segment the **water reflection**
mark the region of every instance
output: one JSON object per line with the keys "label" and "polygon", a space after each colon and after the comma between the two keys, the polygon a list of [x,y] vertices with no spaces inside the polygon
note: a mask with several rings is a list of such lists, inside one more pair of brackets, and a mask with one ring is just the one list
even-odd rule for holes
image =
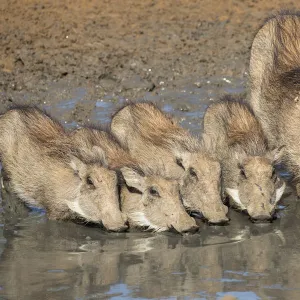
{"label": "water reflection", "polygon": [[[294,202],[284,218],[273,223],[260,226],[252,224],[239,213],[231,212],[232,224],[225,227],[210,227],[203,224],[201,234],[180,236],[171,233],[158,235],[136,232],[121,234],[109,234],[94,228],[90,228],[71,223],[47,221],[44,215],[36,211],[12,228],[3,226],[3,237],[6,241],[5,248],[1,255],[0,266],[0,295],[9,299],[78,299],[135,298],[139,299],[150,298],[190,297],[200,299],[219,299],[228,292],[240,299],[267,299],[272,296],[276,299],[298,299],[300,292],[299,282],[300,248],[299,236],[300,228],[298,203]],[[296,209],[297,213],[289,219],[290,212]],[[293,201],[285,198],[284,202]]]}
{"label": "water reflection", "polygon": [[[49,299],[142,299],[155,298],[178,299],[221,299],[228,294],[240,299],[300,299],[300,202],[297,202],[293,192],[287,190],[280,204],[283,209],[278,212],[278,218],[273,224],[253,225],[244,215],[230,210],[231,225],[223,227],[211,227],[201,224],[201,233],[193,235],[156,234],[136,232],[113,234],[71,223],[48,221],[43,211],[28,211],[15,200],[4,195],[0,217],[0,299],[28,299],[32,300]],[[160,102],[165,111],[173,113],[180,119],[183,126],[198,134],[203,113],[208,104],[226,91],[238,93],[243,91],[243,82],[229,78],[219,79],[208,82],[193,81],[177,91],[162,88],[156,93],[146,93],[144,99]],[[120,105],[125,99],[107,95],[106,98],[90,104],[90,113],[86,116],[93,121],[108,122],[110,115],[116,107],[116,99]],[[64,111],[80,109],[79,105],[87,91],[83,89],[77,89],[73,98],[56,105],[58,119],[64,115]],[[69,120],[67,124],[71,127],[77,126]]]}

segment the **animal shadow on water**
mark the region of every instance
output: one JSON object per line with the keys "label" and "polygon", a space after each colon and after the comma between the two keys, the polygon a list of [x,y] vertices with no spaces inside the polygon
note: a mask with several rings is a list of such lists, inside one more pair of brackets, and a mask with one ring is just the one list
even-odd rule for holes
{"label": "animal shadow on water", "polygon": [[[56,222],[51,222],[32,224],[22,227],[22,237],[9,237],[7,245],[0,262],[0,269],[6,271],[6,276],[1,276],[0,284],[3,288],[0,295],[12,296],[16,299],[42,299],[46,289],[50,299],[83,299],[83,297],[97,299],[106,299],[112,296],[109,292],[121,283],[131,292],[130,297],[153,298],[169,298],[173,295],[184,296],[188,293],[196,296],[200,288],[208,293],[213,295],[230,287],[230,282],[220,282],[219,278],[239,278],[243,279],[240,283],[254,281],[260,286],[257,272],[261,272],[283,259],[287,263],[282,265],[284,279],[292,275],[288,272],[284,272],[290,267],[297,268],[289,256],[281,258],[274,245],[285,246],[277,234],[273,233],[270,225],[268,231],[246,240],[245,243],[233,243],[229,248],[226,244],[226,237],[211,234],[211,227],[207,226],[208,231],[203,235],[180,236],[167,234],[161,235],[145,233],[133,233],[125,238],[107,234],[70,223],[66,223],[62,227]],[[254,275],[244,276],[237,273],[231,273],[235,266],[244,265],[246,270],[251,269]],[[244,229],[235,221],[234,230],[228,233],[232,239]],[[270,270],[270,278],[276,275],[278,271],[275,267]],[[15,284],[15,278],[22,278],[22,284]],[[228,227],[215,227],[219,230],[226,231]],[[31,247],[36,244],[44,247]],[[236,214],[237,218],[241,218],[240,214]],[[87,241],[86,235],[91,236]]]}

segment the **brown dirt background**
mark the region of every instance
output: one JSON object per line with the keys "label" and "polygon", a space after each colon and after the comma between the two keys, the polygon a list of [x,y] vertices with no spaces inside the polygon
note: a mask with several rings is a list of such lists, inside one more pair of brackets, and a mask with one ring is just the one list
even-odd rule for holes
{"label": "brown dirt background", "polygon": [[[297,2],[282,0],[267,1],[249,0],[244,1],[232,0],[217,1],[201,0],[166,0],[162,1],[148,0],[76,0],[72,1],[0,0],[0,109],[15,103],[41,104],[49,91],[49,87],[55,83],[65,87],[64,92],[51,93],[50,105],[66,97],[72,88],[82,86],[89,88],[89,99],[100,97],[109,91],[132,98],[138,97],[146,91],[154,91],[163,81],[166,86],[174,87],[185,78],[219,76],[227,76],[242,77],[246,75],[251,43],[256,32],[268,16],[281,9],[297,9]],[[80,111],[90,110],[94,107],[86,108],[83,103]]]}

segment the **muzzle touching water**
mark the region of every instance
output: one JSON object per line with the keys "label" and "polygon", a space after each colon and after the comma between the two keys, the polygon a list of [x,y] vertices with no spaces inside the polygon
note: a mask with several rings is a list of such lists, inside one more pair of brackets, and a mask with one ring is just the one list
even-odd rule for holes
{"label": "muzzle touching water", "polygon": [[[247,206],[242,203],[240,199],[239,192],[237,189],[226,188],[227,195],[232,200],[234,208],[239,211],[246,215],[248,215],[250,220],[254,223],[271,223],[277,218],[276,213],[276,204],[280,199],[282,195],[285,188],[285,184],[284,181],[280,187],[281,188],[277,188],[273,198],[270,201],[271,204],[273,202],[272,206],[265,203],[256,204],[256,206],[250,205]],[[261,209],[262,206],[262,211]]]}
{"label": "muzzle touching water", "polygon": [[228,217],[225,217],[220,219],[214,220],[212,219],[208,220],[201,212],[197,211],[191,211],[190,214],[190,216],[196,219],[199,219],[206,222],[210,225],[217,225],[221,226],[228,225],[228,224],[230,220]]}
{"label": "muzzle touching water", "polygon": [[231,218],[225,218],[227,219],[223,219],[215,221],[208,221],[208,225],[212,226],[216,225],[220,226],[224,226],[229,225],[230,219]]}
{"label": "muzzle touching water", "polygon": [[106,230],[110,232],[122,232],[127,231],[129,227],[129,223],[126,215],[124,214],[122,214],[118,217],[120,218],[113,219],[112,215],[109,219],[108,215],[109,216],[108,214],[105,219],[102,219],[102,223]]}
{"label": "muzzle touching water", "polygon": [[255,215],[250,216],[247,210],[245,209],[241,211],[244,214],[248,216],[251,221],[252,222],[257,224],[260,223],[272,223],[275,219],[276,221],[277,217],[275,211],[274,212],[274,213],[270,215],[271,214],[265,214],[263,213]]}
{"label": "muzzle touching water", "polygon": [[125,224],[123,225],[118,227],[112,228],[108,228],[106,229],[110,232],[123,232],[127,231],[129,227],[127,226],[129,225]]}
{"label": "muzzle touching water", "polygon": [[251,222],[256,223],[269,223],[273,222],[276,218],[276,215],[275,214],[271,216],[272,215],[266,215],[262,214],[260,215],[254,216],[250,217]]}

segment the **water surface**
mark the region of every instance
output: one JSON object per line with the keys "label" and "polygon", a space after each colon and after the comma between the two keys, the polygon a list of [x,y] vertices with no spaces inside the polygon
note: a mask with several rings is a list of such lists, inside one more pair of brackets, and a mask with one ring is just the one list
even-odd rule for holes
{"label": "water surface", "polygon": [[[229,226],[219,227],[202,224],[200,232],[194,235],[154,234],[145,232],[109,233],[97,229],[71,223],[49,221],[42,210],[34,210],[18,218],[11,212],[1,210],[0,229],[0,299],[28,299],[32,300],[49,299],[75,300],[102,299],[219,299],[226,295],[232,295],[239,299],[300,299],[300,205],[292,191],[287,189],[278,209],[278,219],[271,224],[257,225],[250,222],[246,216],[232,210],[230,212],[231,222]],[[163,109],[179,118],[182,125],[194,134],[200,135],[203,114],[207,106],[224,93],[242,93],[244,89],[244,82],[233,78],[213,78],[208,81],[184,82],[181,89],[173,90],[162,87],[154,93],[146,93],[143,99],[159,102]],[[111,114],[126,98],[109,95],[103,99],[97,99],[96,105],[89,117],[95,122],[108,123]],[[89,90],[79,88],[74,91],[74,98],[64,100],[56,105],[63,121],[64,112],[74,108]],[[78,125],[70,120],[65,126],[72,128]]]}

